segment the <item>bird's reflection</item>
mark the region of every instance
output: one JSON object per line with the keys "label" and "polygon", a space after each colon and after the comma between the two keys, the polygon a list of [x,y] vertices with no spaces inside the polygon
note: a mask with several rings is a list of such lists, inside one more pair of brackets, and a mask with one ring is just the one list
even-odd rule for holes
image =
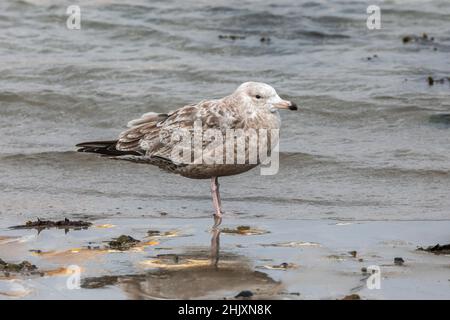
{"label": "bird's reflection", "polygon": [[221,218],[216,216],[214,216],[214,224],[211,231],[212,235],[211,242],[211,265],[217,268],[218,266],[220,255],[220,234],[221,230],[220,230],[219,226],[221,222]]}
{"label": "bird's reflection", "polygon": [[220,237],[221,231],[219,218],[215,218],[211,231],[211,242],[210,248],[200,248],[187,247],[181,254],[159,254],[154,257],[162,262],[159,267],[140,274],[133,274],[113,276],[109,275],[84,279],[81,287],[94,289],[114,285],[118,286],[132,299],[186,299],[206,297],[217,297],[219,291],[221,295],[227,292],[232,296],[243,290],[255,290],[272,294],[279,291],[280,285],[265,273],[253,270],[246,257],[229,251],[220,252]]}

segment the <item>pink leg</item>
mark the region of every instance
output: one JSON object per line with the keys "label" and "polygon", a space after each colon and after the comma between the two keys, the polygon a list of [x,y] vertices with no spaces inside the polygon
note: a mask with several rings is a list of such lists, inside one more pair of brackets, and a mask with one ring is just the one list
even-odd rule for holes
{"label": "pink leg", "polygon": [[214,209],[215,210],[214,217],[214,224],[212,230],[213,235],[211,241],[211,261],[213,266],[217,267],[219,261],[220,233],[220,229],[217,227],[221,224],[222,220],[221,200],[220,197],[219,188],[218,177],[211,177],[211,191]]}
{"label": "pink leg", "polygon": [[211,180],[211,191],[214,209],[215,211],[214,215],[216,223],[215,225],[217,226],[221,223],[222,217],[221,202],[220,198],[219,189],[218,177],[212,177]]}

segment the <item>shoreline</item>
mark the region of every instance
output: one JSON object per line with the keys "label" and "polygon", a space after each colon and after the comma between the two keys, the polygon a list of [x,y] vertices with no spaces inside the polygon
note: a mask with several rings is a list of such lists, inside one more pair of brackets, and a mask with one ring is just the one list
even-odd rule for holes
{"label": "shoreline", "polygon": [[[80,299],[100,299],[106,296],[111,299],[181,299],[233,299],[242,291],[251,291],[254,299],[341,299],[354,293],[362,299],[449,299],[449,256],[417,251],[417,247],[448,243],[449,221],[367,221],[287,220],[264,219],[258,220],[226,218],[221,227],[218,268],[211,267],[211,219],[158,219],[144,218],[112,218],[95,220],[89,229],[65,232],[61,229],[27,230],[0,229],[1,259],[17,263],[26,259],[45,272],[43,276],[12,274],[8,278],[0,277],[0,299],[18,298],[29,299],[49,298]],[[107,242],[122,235],[129,235],[140,242],[124,251],[108,249]],[[69,274],[65,268],[74,265],[81,266],[81,290],[68,290],[66,284]],[[374,265],[381,267],[380,289],[370,289],[365,285],[369,275],[364,269]],[[247,226],[256,232],[232,233],[239,226]],[[394,264],[394,258],[403,258],[403,265]]]}

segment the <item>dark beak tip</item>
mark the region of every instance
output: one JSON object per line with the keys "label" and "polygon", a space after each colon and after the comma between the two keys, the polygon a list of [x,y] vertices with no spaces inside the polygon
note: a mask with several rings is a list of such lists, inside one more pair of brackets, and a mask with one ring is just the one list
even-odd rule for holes
{"label": "dark beak tip", "polygon": [[297,104],[293,103],[291,103],[290,107],[289,105],[289,110],[298,110],[298,108]]}

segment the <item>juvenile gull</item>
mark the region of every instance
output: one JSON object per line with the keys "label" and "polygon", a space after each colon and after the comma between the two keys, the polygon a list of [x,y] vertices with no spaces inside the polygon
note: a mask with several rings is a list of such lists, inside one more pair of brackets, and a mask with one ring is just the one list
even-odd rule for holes
{"label": "juvenile gull", "polygon": [[[88,142],[77,144],[78,152],[86,152],[97,153],[114,158],[148,163],[157,166],[165,171],[178,174],[192,179],[211,179],[211,189],[216,225],[221,224],[222,210],[219,189],[218,177],[238,174],[252,169],[264,160],[259,154],[255,162],[249,162],[249,139],[247,135],[244,146],[245,162],[235,161],[231,163],[227,161],[206,161],[210,157],[219,156],[222,160],[226,157],[227,151],[232,153],[234,161],[238,158],[237,154],[240,149],[235,143],[227,149],[224,138],[228,132],[240,131],[249,132],[261,130],[279,130],[281,124],[278,109],[298,110],[296,104],[280,98],[274,88],[264,83],[252,82],[247,82],[242,84],[230,95],[220,99],[202,101],[197,104],[188,105],[167,114],[147,113],[140,118],[129,122],[128,129],[121,133],[118,140],[106,141]],[[195,137],[180,148],[183,135],[179,132],[188,133]],[[279,140],[268,137],[268,155]],[[221,136],[206,137],[205,133],[210,131],[219,132]],[[196,145],[196,134],[197,128],[202,132],[200,140]],[[196,146],[200,145],[200,153],[196,153]]]}

